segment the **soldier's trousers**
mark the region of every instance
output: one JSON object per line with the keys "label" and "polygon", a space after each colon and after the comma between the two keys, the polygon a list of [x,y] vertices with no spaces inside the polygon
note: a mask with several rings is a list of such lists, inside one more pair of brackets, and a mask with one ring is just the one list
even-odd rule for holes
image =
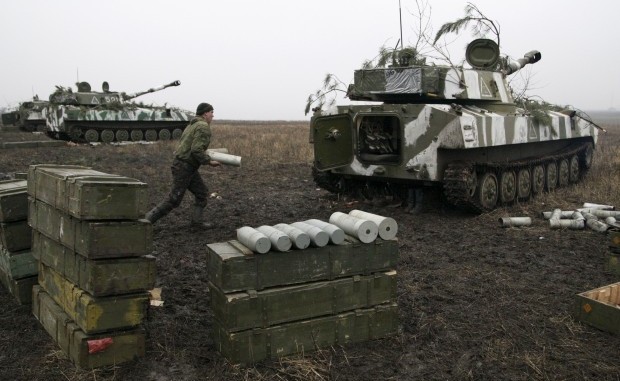
{"label": "soldier's trousers", "polygon": [[178,159],[174,159],[171,169],[173,180],[172,188],[166,200],[157,205],[150,213],[151,217],[151,223],[166,215],[173,209],[179,206],[187,190],[193,194],[195,199],[195,205],[203,209],[207,204],[208,188],[202,179],[197,168],[188,163]]}

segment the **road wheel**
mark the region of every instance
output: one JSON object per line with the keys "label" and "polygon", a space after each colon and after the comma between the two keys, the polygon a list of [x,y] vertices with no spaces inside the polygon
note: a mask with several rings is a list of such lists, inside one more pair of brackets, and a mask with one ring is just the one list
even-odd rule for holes
{"label": "road wheel", "polygon": [[517,177],[517,197],[522,200],[525,200],[529,198],[532,186],[532,182],[530,170],[526,168],[519,170]]}
{"label": "road wheel", "polygon": [[177,128],[173,130],[172,135],[172,139],[176,140],[180,139],[181,135],[182,135],[183,131],[182,129]]}
{"label": "road wheel", "polygon": [[558,183],[560,187],[562,187],[568,185],[570,176],[569,163],[567,159],[562,159],[559,163]]}
{"label": "road wheel", "polygon": [[580,171],[579,160],[577,155],[573,155],[570,159],[569,166],[569,180],[571,183],[575,183],[579,181],[580,175]]}
{"label": "road wheel", "polygon": [[545,171],[543,165],[537,165],[533,168],[532,175],[532,193],[537,194],[541,193],[544,189],[545,181]]}
{"label": "road wheel", "polygon": [[115,135],[113,131],[112,130],[106,129],[101,132],[101,138],[102,142],[107,143],[111,143],[114,139]]}
{"label": "road wheel", "polygon": [[130,134],[132,142],[133,141],[139,141],[143,140],[143,133],[142,131],[138,129],[133,129]]}
{"label": "road wheel", "polygon": [[170,131],[166,129],[163,129],[159,131],[159,140],[170,140],[171,136],[171,135]]}
{"label": "road wheel", "polygon": [[474,198],[478,185],[478,179],[477,174],[475,170],[472,170],[472,172],[467,180],[467,186],[469,198],[472,199]]}
{"label": "road wheel", "polygon": [[500,188],[499,199],[502,204],[508,204],[514,201],[516,196],[517,187],[516,186],[516,176],[514,171],[509,170],[502,173],[500,177]]}
{"label": "road wheel", "polygon": [[129,139],[129,132],[126,130],[122,129],[117,131],[116,132],[116,139],[118,142],[122,142],[130,140]]}
{"label": "road wheel", "polygon": [[558,181],[558,169],[557,165],[554,161],[550,161],[552,162],[547,163],[546,168],[545,179],[546,187],[547,191],[552,191],[557,187]]}
{"label": "road wheel", "polygon": [[90,129],[86,131],[84,135],[85,140],[90,143],[97,142],[99,139],[99,134],[96,130],[92,129]]}
{"label": "road wheel", "polygon": [[153,141],[157,140],[158,135],[156,130],[150,129],[145,132],[145,140],[149,141]]}
{"label": "road wheel", "polygon": [[487,172],[482,175],[479,180],[478,187],[477,200],[480,205],[485,211],[489,211],[495,208],[498,200],[498,184],[497,177],[493,173]]}

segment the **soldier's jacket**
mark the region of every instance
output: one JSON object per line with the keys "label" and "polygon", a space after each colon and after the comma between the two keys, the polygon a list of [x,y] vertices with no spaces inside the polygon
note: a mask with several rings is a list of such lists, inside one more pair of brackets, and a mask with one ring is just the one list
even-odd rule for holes
{"label": "soldier's jacket", "polygon": [[211,135],[210,125],[202,118],[196,116],[190,123],[183,133],[181,137],[175,152],[175,157],[192,165],[198,167],[203,164],[207,164],[211,160],[206,151],[210,143]]}

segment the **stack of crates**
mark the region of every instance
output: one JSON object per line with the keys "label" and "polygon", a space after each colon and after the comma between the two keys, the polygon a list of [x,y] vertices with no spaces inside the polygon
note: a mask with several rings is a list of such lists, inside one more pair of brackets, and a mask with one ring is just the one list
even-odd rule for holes
{"label": "stack of crates", "polygon": [[33,287],[33,312],[46,330],[75,364],[86,369],[122,363],[145,355],[145,333],[142,323],[146,317],[149,300],[148,290],[153,288],[155,280],[155,258],[149,255],[152,249],[152,225],[146,220],[141,219],[146,210],[147,194],[146,184],[134,179],[104,173],[80,166],[36,165],[29,167],[28,180],[29,223],[33,230],[33,253],[39,261],[39,286]]}
{"label": "stack of crates", "polygon": [[363,243],[347,235],[343,244],[280,252],[271,250],[263,254],[256,254],[236,240],[208,245],[208,274],[210,282],[211,306],[214,314],[213,337],[217,350],[232,363],[250,364],[265,359],[306,352],[337,345],[359,342],[394,335],[398,328],[398,311],[396,301],[396,267],[398,259],[398,243],[396,239],[384,240],[378,239],[370,243]]}
{"label": "stack of crates", "polygon": [[17,300],[21,304],[30,304],[32,299],[32,287],[37,284],[37,278],[38,264],[31,251],[32,233],[27,221],[28,213],[28,207],[27,184],[26,180],[6,180],[0,182],[0,281],[4,286]]}

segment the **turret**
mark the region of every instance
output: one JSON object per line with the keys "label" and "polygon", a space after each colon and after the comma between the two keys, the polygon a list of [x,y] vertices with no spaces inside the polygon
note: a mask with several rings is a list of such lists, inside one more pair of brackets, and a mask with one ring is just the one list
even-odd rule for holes
{"label": "turret", "polygon": [[102,87],[102,92],[92,91],[89,82],[81,82],[77,83],[77,92],[73,92],[71,88],[65,88],[57,85],[57,90],[51,95],[49,99],[51,103],[72,105],[93,106],[98,106],[104,104],[121,103],[125,101],[133,99],[145,94],[160,91],[172,86],[179,86],[181,81],[174,81],[170,83],[159,87],[149,89],[145,91],[128,94],[121,92],[113,92],[109,91],[109,86],[108,82],[103,82]]}
{"label": "turret", "polygon": [[465,57],[471,68],[422,64],[381,68],[362,69],[354,71],[354,83],[349,86],[347,95],[351,100],[378,101],[387,103],[450,104],[464,104],[513,103],[511,93],[505,80],[506,76],[514,73],[528,64],[537,63],[541,58],[541,52],[531,51],[525,54],[523,58],[513,61],[503,60],[500,56],[499,46],[495,41],[487,39],[476,39],[467,46]]}

